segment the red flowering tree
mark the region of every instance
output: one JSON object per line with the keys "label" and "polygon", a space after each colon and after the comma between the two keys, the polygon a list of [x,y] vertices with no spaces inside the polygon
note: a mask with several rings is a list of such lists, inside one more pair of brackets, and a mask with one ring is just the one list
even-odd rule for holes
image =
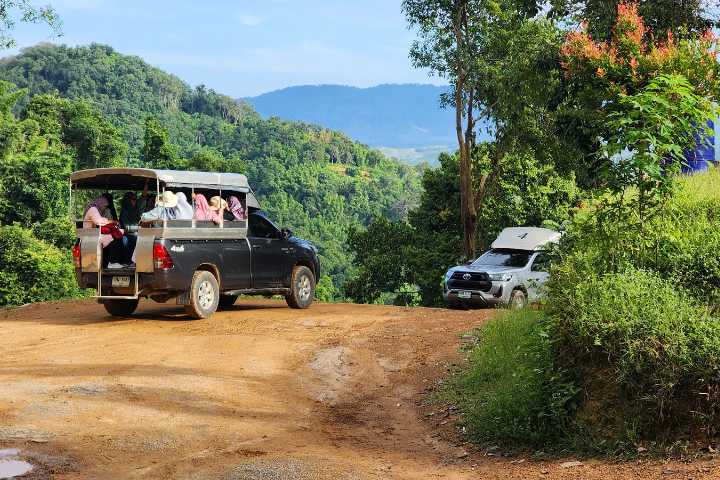
{"label": "red flowering tree", "polygon": [[678,41],[668,31],[660,40],[647,30],[636,3],[620,3],[612,37],[608,42],[596,42],[587,32],[587,25],[568,34],[560,52],[562,65],[570,92],[574,93],[573,107],[597,139],[597,175],[599,184],[615,194],[617,210],[628,212],[628,191],[633,207],[629,215],[639,220],[641,224],[661,206],[663,198],[672,191],[673,178],[685,161],[684,152],[695,146],[698,136],[702,136],[707,121],[715,116],[715,105],[720,89],[720,65],[717,60],[717,40],[711,32]]}
{"label": "red flowering tree", "polygon": [[717,39],[711,31],[697,37],[677,41],[671,32],[663,32],[660,36],[648,31],[638,11],[637,3],[619,3],[617,19],[611,40],[607,42],[597,42],[587,32],[588,24],[583,24],[580,30],[569,33],[561,49],[561,63],[570,86],[578,93],[584,93],[586,100],[595,99],[596,106],[601,106],[607,111],[607,102],[613,102],[621,95],[632,95],[648,85],[651,79],[661,74],[683,75],[693,87],[698,95],[714,99],[719,90],[720,66],[717,61]]}

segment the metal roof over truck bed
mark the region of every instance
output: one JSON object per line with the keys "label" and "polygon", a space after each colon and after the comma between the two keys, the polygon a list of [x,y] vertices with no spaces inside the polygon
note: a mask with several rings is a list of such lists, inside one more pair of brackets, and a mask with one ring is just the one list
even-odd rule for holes
{"label": "metal roof over truck bed", "polygon": [[247,192],[247,206],[259,208],[259,204],[255,198],[245,175],[236,173],[227,173],[192,171],[183,171],[137,168],[99,168],[76,171],[71,176],[71,182],[74,187],[88,189],[132,189],[139,190],[143,189],[147,181],[151,180],[162,183],[169,188],[203,188]]}
{"label": "metal roof over truck bed", "polygon": [[559,242],[562,234],[556,231],[549,229],[533,227],[515,227],[504,229],[490,247],[496,249],[512,249],[533,251],[542,249],[549,244],[555,243]]}

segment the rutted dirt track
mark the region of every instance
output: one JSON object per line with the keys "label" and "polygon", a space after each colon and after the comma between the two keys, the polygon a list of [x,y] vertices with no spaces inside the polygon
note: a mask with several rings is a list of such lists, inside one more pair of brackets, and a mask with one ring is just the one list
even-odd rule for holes
{"label": "rutted dirt track", "polygon": [[144,302],[134,318],[116,320],[108,317],[102,307],[91,301],[47,303],[0,313],[0,449],[20,448],[19,456],[37,466],[28,478],[302,479],[382,479],[685,478],[720,478],[720,462],[713,459],[686,464],[655,462],[609,464],[593,460],[572,468],[561,468],[562,461],[537,462],[464,453],[442,413],[437,406],[423,406],[427,388],[444,375],[449,364],[458,360],[459,334],[481,324],[493,311],[459,312],[443,310],[351,305],[316,305],[305,311],[289,310],[282,302],[247,300],[204,321],[187,321],[179,307]]}

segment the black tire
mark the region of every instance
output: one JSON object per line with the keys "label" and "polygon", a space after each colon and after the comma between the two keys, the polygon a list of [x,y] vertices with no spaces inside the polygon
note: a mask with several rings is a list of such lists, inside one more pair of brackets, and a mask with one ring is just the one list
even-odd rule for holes
{"label": "black tire", "polygon": [[528,303],[528,299],[526,293],[519,289],[515,289],[511,294],[508,307],[514,310],[518,310],[526,307]]}
{"label": "black tire", "polygon": [[238,295],[227,295],[221,294],[219,300],[219,307],[226,308],[230,307],[234,305],[238,297]]}
{"label": "black tire", "polygon": [[191,317],[197,319],[209,318],[217,309],[219,303],[220,295],[218,282],[213,274],[208,271],[198,270],[193,275],[190,288],[189,304],[185,306],[186,313]]}
{"label": "black tire", "polygon": [[131,315],[136,309],[140,299],[103,299],[102,304],[108,313],[113,316],[118,316],[122,317]]}
{"label": "black tire", "polygon": [[302,309],[308,308],[312,303],[314,299],[315,287],[315,278],[313,273],[308,267],[302,266],[297,266],[293,269],[291,281],[291,292],[285,298],[287,303],[291,308]]}

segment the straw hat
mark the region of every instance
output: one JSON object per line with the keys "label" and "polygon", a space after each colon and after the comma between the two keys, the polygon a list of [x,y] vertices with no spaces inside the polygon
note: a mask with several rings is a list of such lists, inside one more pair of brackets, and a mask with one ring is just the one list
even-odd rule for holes
{"label": "straw hat", "polygon": [[172,191],[166,190],[162,194],[156,201],[156,205],[161,207],[168,208],[173,208],[177,206],[178,199],[176,195]]}
{"label": "straw hat", "polygon": [[212,209],[217,210],[222,210],[226,209],[228,205],[226,201],[219,196],[214,196],[209,200],[209,204]]}

